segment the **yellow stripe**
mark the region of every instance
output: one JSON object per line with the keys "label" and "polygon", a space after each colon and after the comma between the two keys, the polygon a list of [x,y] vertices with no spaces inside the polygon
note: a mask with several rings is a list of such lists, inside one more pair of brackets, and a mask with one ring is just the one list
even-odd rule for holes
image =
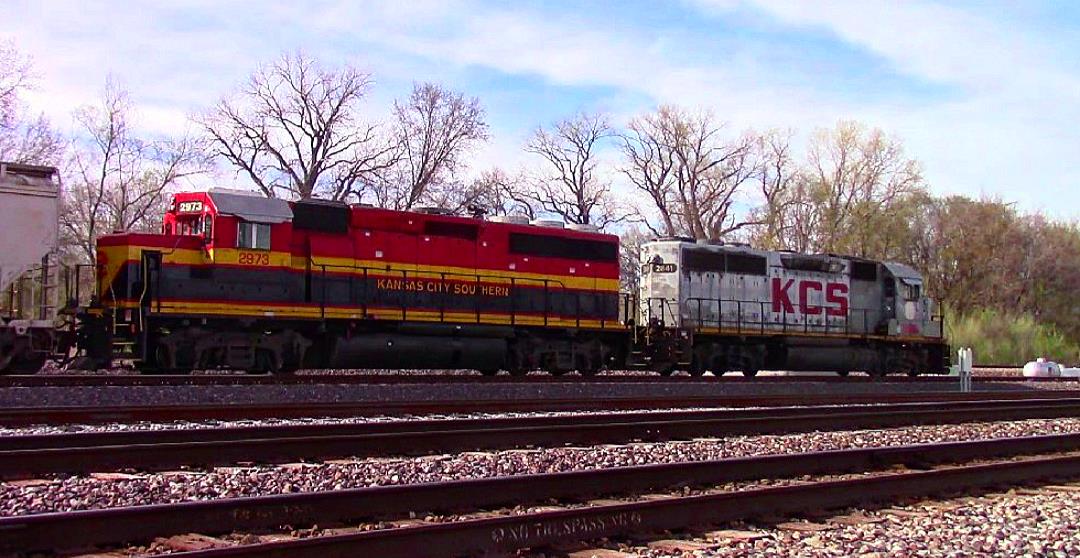
{"label": "yellow stripe", "polygon": [[[326,266],[326,272],[362,276],[365,267],[370,275],[391,273],[393,277],[401,277],[402,271],[411,276],[423,272],[425,278],[441,278],[441,274],[454,274],[458,277],[448,276],[449,280],[474,279],[479,275],[483,282],[498,283],[523,282],[527,285],[542,285],[544,280],[548,280],[553,288],[560,286],[569,288],[618,292],[619,286],[618,279],[595,278],[572,275],[552,275],[536,273],[444,266],[419,265],[381,260],[360,260],[347,258],[314,257],[312,261],[312,271],[321,272],[320,266]],[[200,250],[184,249],[171,250],[154,247],[132,246],[117,246],[98,249],[116,251],[118,257],[130,260],[138,260],[142,249],[160,249],[163,253],[163,259],[166,264],[189,265],[221,264],[240,265],[240,254],[268,254],[269,265],[258,267],[271,267],[288,268],[299,271],[306,271],[306,258],[295,257],[289,252],[265,252],[227,248],[218,248],[209,253]],[[114,260],[112,252],[109,256],[110,265]]]}
{"label": "yellow stripe", "polygon": [[[548,317],[529,315],[515,315],[512,321],[509,315],[481,312],[478,319],[476,312],[446,312],[413,310],[405,311],[382,308],[368,308],[367,315],[382,319],[431,322],[472,323],[503,325],[522,325],[626,330],[625,326],[616,320],[604,321],[593,319],[578,320],[564,317]],[[156,314],[190,314],[320,319],[364,319],[363,309],[355,307],[326,307],[324,311],[317,307],[298,306],[274,304],[262,304],[255,306],[219,303],[186,302],[162,302],[159,311],[156,303],[153,308]],[[138,307],[137,303],[123,300],[118,307]]]}
{"label": "yellow stripe", "polygon": [[902,336],[868,335],[836,333],[806,332],[789,330],[787,331],[765,328],[763,332],[760,328],[744,329],[707,327],[698,327],[694,329],[695,334],[733,335],[748,337],[774,337],[781,336],[804,337],[865,339],[912,342],[919,342],[938,341],[938,338]]}
{"label": "yellow stripe", "polygon": [[97,251],[97,264],[99,268],[103,268],[104,272],[98,280],[97,286],[98,290],[97,295],[103,299],[110,298],[108,292],[120,271],[130,258],[138,256],[136,251],[133,255],[132,247],[126,246],[98,246]]}

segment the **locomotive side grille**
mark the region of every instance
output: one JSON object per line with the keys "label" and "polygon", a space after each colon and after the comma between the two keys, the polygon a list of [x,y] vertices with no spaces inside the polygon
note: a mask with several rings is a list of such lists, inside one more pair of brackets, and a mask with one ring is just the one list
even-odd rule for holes
{"label": "locomotive side grille", "polygon": [[763,256],[699,249],[686,249],[683,254],[683,266],[686,271],[720,273],[727,272],[746,275],[767,275],[768,266],[767,259]]}
{"label": "locomotive side grille", "polygon": [[306,230],[336,234],[347,234],[349,230],[349,207],[343,203],[337,203],[318,200],[302,200],[293,205],[293,228],[300,230]]}
{"label": "locomotive side grille", "polygon": [[728,254],[727,261],[727,271],[733,273],[748,275],[767,275],[768,264],[766,258],[761,256],[738,254]]}
{"label": "locomotive side grille", "polygon": [[616,262],[618,258],[618,245],[610,242],[521,233],[510,233],[509,238],[510,252],[515,254],[568,259],[607,262]]}
{"label": "locomotive side grille", "polygon": [[851,261],[851,267],[850,276],[852,280],[871,281],[876,282],[878,279],[877,264],[873,262],[855,261]]}
{"label": "locomotive side grille", "polygon": [[725,253],[706,250],[698,250],[688,249],[683,254],[683,266],[684,270],[694,272],[723,272],[725,268]]}

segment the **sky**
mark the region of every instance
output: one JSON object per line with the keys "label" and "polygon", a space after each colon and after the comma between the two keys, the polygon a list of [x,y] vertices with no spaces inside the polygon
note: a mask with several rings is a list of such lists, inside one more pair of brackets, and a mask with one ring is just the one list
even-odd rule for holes
{"label": "sky", "polygon": [[471,156],[474,172],[496,165],[511,169],[525,161],[521,147],[532,130],[582,110],[608,112],[616,125],[666,102],[711,110],[733,134],[746,129],[793,129],[797,146],[815,129],[850,118],[895,135],[922,164],[928,185],[936,193],[995,197],[1066,220],[1080,215],[1080,2],[720,0],[576,2],[562,0],[505,2],[458,0],[345,1],[212,1],[142,2],[6,0],[0,3],[0,40],[10,39],[32,60],[40,80],[26,101],[64,130],[72,127],[72,110],[99,97],[107,75],[127,89],[138,108],[138,126],[148,134],[176,134],[191,128],[187,118],[235,88],[260,63],[299,49],[329,65],[350,63],[372,73],[375,82],[368,109],[374,117],[387,116],[394,99],[406,96],[415,81],[434,81],[481,99],[491,128],[491,141]]}

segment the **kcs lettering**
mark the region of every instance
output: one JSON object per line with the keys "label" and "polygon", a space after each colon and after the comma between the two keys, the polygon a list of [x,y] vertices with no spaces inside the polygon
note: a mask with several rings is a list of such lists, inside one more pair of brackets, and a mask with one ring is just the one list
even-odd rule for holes
{"label": "kcs lettering", "polygon": [[[849,291],[848,286],[842,283],[824,283],[814,280],[803,280],[772,278],[772,312],[779,313],[796,314],[795,305],[791,299],[792,287],[798,284],[794,291],[797,295],[798,312],[805,315],[819,315],[824,312],[827,316],[846,316],[849,308],[847,295]],[[826,306],[821,306],[811,302],[811,292],[825,293]]]}

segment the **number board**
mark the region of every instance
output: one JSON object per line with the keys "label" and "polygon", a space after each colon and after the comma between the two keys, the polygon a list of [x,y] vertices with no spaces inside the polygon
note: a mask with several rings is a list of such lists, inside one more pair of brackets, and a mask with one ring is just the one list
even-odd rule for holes
{"label": "number board", "polygon": [[178,203],[177,211],[180,213],[189,213],[202,212],[203,208],[203,201],[189,201],[187,202],[182,202]]}
{"label": "number board", "polygon": [[676,264],[670,263],[653,263],[652,266],[652,271],[655,273],[674,273],[676,270]]}
{"label": "number board", "polygon": [[240,252],[238,256],[238,263],[241,265],[265,266],[270,264],[269,252]]}

